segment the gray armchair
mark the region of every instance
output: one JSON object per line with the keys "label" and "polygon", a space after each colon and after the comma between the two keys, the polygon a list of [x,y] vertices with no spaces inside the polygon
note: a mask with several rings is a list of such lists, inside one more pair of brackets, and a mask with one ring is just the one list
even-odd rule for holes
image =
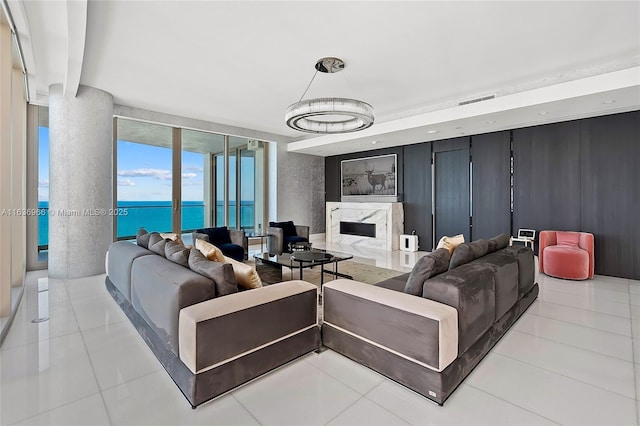
{"label": "gray armchair", "polygon": [[225,227],[219,227],[217,228],[207,228],[199,229],[192,234],[194,243],[196,239],[202,239],[209,242],[217,247],[222,251],[224,255],[239,261],[242,262],[247,259],[248,251],[248,242],[244,230],[228,229]]}
{"label": "gray armchair", "polygon": [[292,221],[286,222],[270,222],[266,233],[270,236],[267,240],[267,249],[270,255],[278,255],[289,251],[288,248],[289,243],[298,242],[309,242],[309,226],[301,225],[294,225]]}

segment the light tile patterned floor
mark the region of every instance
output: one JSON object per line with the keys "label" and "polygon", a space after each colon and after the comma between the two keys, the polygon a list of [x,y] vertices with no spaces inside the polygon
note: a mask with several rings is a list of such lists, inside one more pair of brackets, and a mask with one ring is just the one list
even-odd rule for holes
{"label": "light tile patterned floor", "polygon": [[[442,408],[390,380],[329,350],[306,356],[192,411],[191,407],[104,288],[104,275],[80,280],[47,280],[46,272],[30,273],[26,292],[10,332],[0,350],[0,424],[82,425],[269,424],[393,425],[482,424],[587,424],[620,425],[637,424],[640,389],[640,281],[599,276],[592,280],[574,283],[539,275],[540,297],[463,383]],[[50,321],[33,325],[31,319],[48,314]],[[42,285],[49,290],[38,292],[38,276]]]}

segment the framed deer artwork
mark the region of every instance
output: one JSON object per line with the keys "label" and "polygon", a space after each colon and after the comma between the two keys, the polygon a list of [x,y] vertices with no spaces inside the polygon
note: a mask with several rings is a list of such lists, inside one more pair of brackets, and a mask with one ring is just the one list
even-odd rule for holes
{"label": "framed deer artwork", "polygon": [[380,201],[385,200],[392,201],[396,201],[397,195],[397,154],[384,155],[341,161],[341,196],[344,201],[351,200],[373,201],[374,198]]}

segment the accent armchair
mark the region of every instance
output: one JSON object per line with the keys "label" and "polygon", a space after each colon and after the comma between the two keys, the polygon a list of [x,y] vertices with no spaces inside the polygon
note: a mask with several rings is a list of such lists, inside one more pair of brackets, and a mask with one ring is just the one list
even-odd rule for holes
{"label": "accent armchair", "polygon": [[286,222],[269,222],[269,226],[267,229],[267,233],[269,237],[267,241],[267,249],[270,255],[278,255],[284,252],[289,252],[289,243],[302,242],[309,242],[309,226],[301,225],[294,225],[292,221],[288,221]]}
{"label": "accent armchair", "polygon": [[561,231],[541,231],[539,237],[539,268],[541,272],[553,277],[576,280],[581,280],[593,278],[594,274],[594,238],[593,234],[581,232]]}
{"label": "accent armchair", "polygon": [[196,230],[192,235],[193,237],[194,245],[196,239],[203,239],[214,245],[220,249],[224,255],[238,261],[242,262],[247,259],[248,245],[244,230],[229,229],[226,227],[216,227],[214,228],[205,228]]}

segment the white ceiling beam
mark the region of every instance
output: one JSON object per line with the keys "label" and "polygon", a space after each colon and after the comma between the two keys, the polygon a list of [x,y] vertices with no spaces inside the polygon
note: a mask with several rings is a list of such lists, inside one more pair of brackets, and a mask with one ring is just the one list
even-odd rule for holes
{"label": "white ceiling beam", "polygon": [[66,0],[67,16],[67,64],[65,76],[65,81],[63,85],[63,96],[68,97],[75,97],[78,91],[82,70],[86,37],[87,17],[87,1]]}

